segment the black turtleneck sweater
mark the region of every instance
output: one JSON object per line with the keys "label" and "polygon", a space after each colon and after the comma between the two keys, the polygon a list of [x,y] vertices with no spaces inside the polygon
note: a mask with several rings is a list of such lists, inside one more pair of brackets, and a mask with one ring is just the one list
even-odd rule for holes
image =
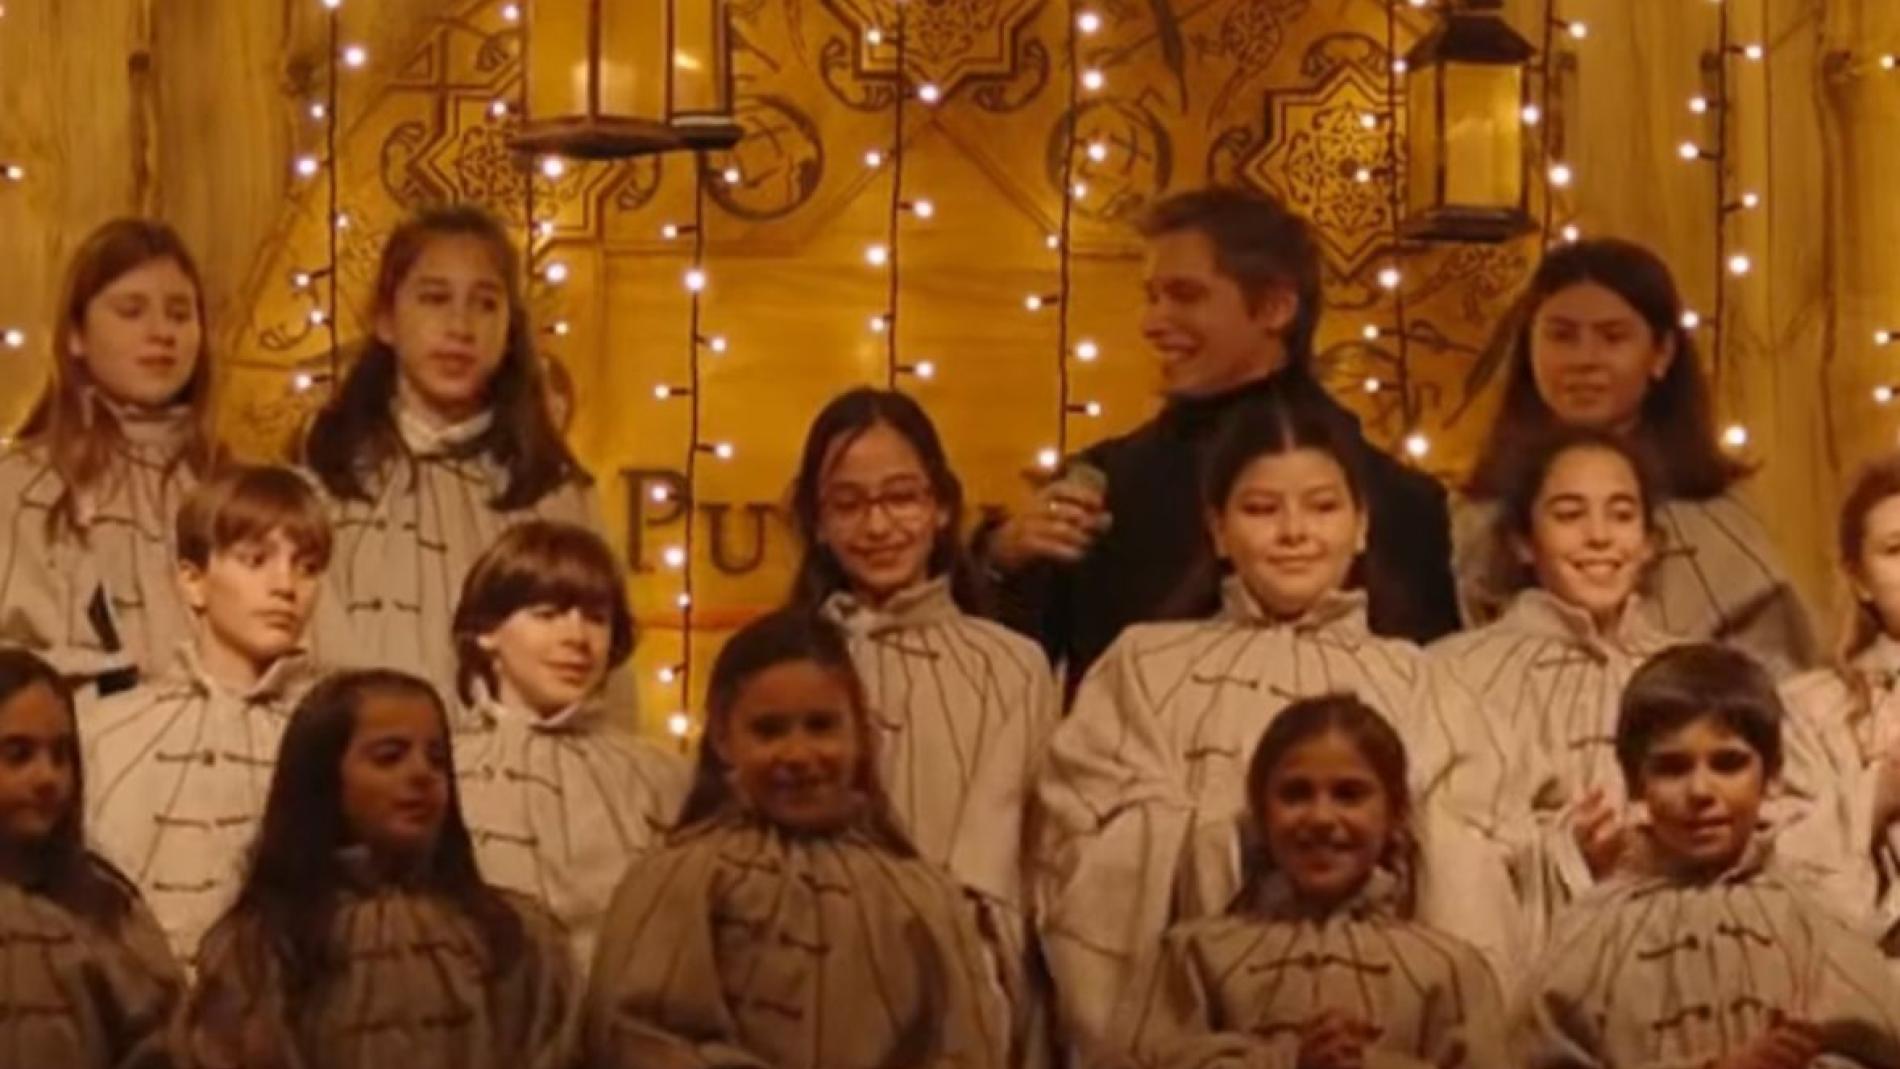
{"label": "black turtleneck sweater", "polygon": [[1113,524],[1082,561],[1070,567],[1044,561],[1000,580],[996,599],[1000,621],[1042,643],[1052,659],[1065,664],[1070,694],[1090,665],[1130,623],[1213,615],[1219,604],[1219,581],[1200,497],[1202,455],[1226,421],[1265,407],[1273,393],[1282,389],[1340,422],[1341,435],[1359,446],[1358,466],[1371,510],[1366,569],[1379,580],[1369,584],[1371,627],[1380,634],[1428,642],[1458,627],[1446,497],[1436,480],[1402,465],[1364,439],[1357,418],[1303,374],[1294,382],[1285,372],[1210,398],[1171,401],[1155,418],[1124,436],[1098,443],[1079,458],[1106,473]]}

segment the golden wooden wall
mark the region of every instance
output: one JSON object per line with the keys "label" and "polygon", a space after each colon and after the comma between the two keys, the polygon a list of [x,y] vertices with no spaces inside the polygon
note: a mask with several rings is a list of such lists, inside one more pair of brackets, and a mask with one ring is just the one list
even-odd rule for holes
{"label": "golden wooden wall", "polygon": [[[290,389],[292,371],[326,366],[329,341],[287,279],[326,256],[327,179],[296,180],[291,156],[321,147],[306,105],[324,88],[322,5],[190,0],[8,0],[0,31],[0,158],[28,166],[29,181],[0,188],[0,323],[25,323],[42,340],[56,265],[90,226],[115,211],[146,210],[174,219],[203,254],[230,374],[225,410],[232,435],[255,452],[278,447],[317,396]],[[622,472],[681,468],[686,454],[686,402],[654,400],[654,384],[683,381],[688,358],[687,243],[662,240],[661,224],[689,217],[696,181],[690,159],[578,166],[551,180],[510,157],[489,103],[519,95],[519,35],[496,0],[345,1],[344,37],[369,48],[370,66],[343,74],[338,195],[351,224],[341,237],[342,335],[355,338],[379,239],[410,206],[432,199],[480,200],[527,230],[528,190],[555,230],[536,255],[572,268],[564,286],[536,286],[537,315],[572,327],[546,343],[579,382],[576,446],[599,476],[617,539],[641,550],[635,593],[650,634],[640,653],[647,670],[677,658],[676,577],[659,568],[659,551],[682,535],[649,500],[636,520]],[[1388,198],[1351,172],[1385,163],[1385,137],[1358,124],[1385,92],[1387,9],[1372,0],[1102,0],[1107,28],[1082,46],[1109,84],[1078,111],[1080,130],[1111,144],[1108,161],[1087,161],[1072,250],[1071,337],[1097,340],[1104,358],[1075,370],[1075,398],[1102,401],[1106,417],[1070,421],[1073,447],[1146,418],[1154,379],[1137,332],[1139,257],[1126,223],[1154,195],[1215,180],[1246,183],[1283,194],[1322,223],[1329,259],[1328,375],[1389,443],[1405,430],[1397,390],[1359,390],[1368,375],[1395,382],[1392,346],[1365,344],[1360,328],[1392,317],[1376,271],[1392,262]],[[806,420],[832,392],[884,378],[885,342],[865,325],[885,304],[888,273],[865,264],[864,247],[888,240],[891,171],[865,168],[863,151],[893,143],[892,55],[862,48],[863,29],[894,24],[891,0],[735,0],[745,140],[731,159],[743,181],[709,183],[704,332],[726,335],[731,351],[704,360],[703,437],[734,444],[734,461],[700,463],[695,573],[707,636],[781,593],[793,547],[764,510],[781,497]],[[1735,177],[1766,196],[1766,208],[1730,223],[1758,268],[1732,291],[1721,400],[1766,464],[1753,489],[1812,594],[1828,599],[1831,513],[1844,471],[1893,433],[1868,393],[1886,373],[1871,332],[1900,309],[1893,285],[1900,231],[1890,194],[1899,81],[1834,53],[1900,42],[1900,13],[1884,0],[1728,0],[1737,38],[1767,41],[1767,63],[1737,65]],[[908,384],[935,414],[977,502],[1013,503],[1034,452],[1056,440],[1057,313],[1024,311],[1025,294],[1054,291],[1061,260],[1044,242],[1061,221],[1061,148],[1069,110],[1065,4],[1031,0],[910,4],[909,72],[946,90],[943,105],[905,108],[904,196],[935,201],[936,217],[900,223],[898,341],[905,360],[934,362],[938,378]],[[1710,168],[1679,161],[1676,144],[1707,129],[1683,104],[1704,85],[1699,58],[1715,39],[1718,5],[1556,1],[1593,32],[1566,47],[1552,136],[1579,179],[1556,209],[1590,233],[1621,233],[1654,243],[1677,265],[1697,307],[1714,307],[1714,194]],[[1472,353],[1537,254],[1530,240],[1497,247],[1443,247],[1404,254],[1407,325],[1444,343],[1408,346],[1407,376],[1436,473],[1455,477],[1490,411],[1496,377]],[[0,412],[18,412],[34,383],[26,373],[0,383]],[[1513,0],[1511,15],[1535,37],[1544,0]],[[1406,6],[1396,35],[1402,50],[1428,22]],[[647,707],[666,710],[679,699],[655,690]],[[40,352],[3,356],[35,368]]]}

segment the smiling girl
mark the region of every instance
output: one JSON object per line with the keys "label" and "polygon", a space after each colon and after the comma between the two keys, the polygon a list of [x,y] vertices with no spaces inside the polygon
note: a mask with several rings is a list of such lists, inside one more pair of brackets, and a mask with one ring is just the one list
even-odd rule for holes
{"label": "smiling girl", "polygon": [[1224,911],[1243,883],[1234,831],[1246,806],[1245,765],[1260,736],[1291,701],[1334,692],[1354,693],[1393,722],[1413,757],[1412,783],[1425,825],[1443,852],[1477,851],[1438,871],[1478,882],[1467,894],[1429,895],[1428,910],[1452,904],[1466,916],[1431,915],[1505,959],[1513,907],[1499,858],[1472,840],[1496,833],[1521,801],[1506,777],[1506,758],[1515,745],[1476,714],[1476,700],[1433,670],[1417,646],[1370,632],[1363,581],[1358,563],[1369,521],[1351,453],[1328,421],[1284,400],[1227,427],[1211,454],[1204,485],[1207,524],[1229,568],[1224,611],[1212,620],[1133,626],[1085,678],[1069,717],[1056,729],[1037,787],[1041,831],[1035,864],[1043,937],[1068,1025],[1085,1045],[1102,1039],[1128,971],[1174,921]]}
{"label": "smiling girl", "polygon": [[1507,1066],[1499,986],[1476,949],[1413,920],[1413,885],[1419,860],[1411,820],[1405,747],[1388,721],[1350,695],[1296,701],[1262,735],[1247,770],[1248,882],[1228,911],[1172,927],[1115,1017],[1116,1048],[1129,1050],[1134,1066],[1268,1065],[1328,1069],[1367,1065]]}
{"label": "smiling girl", "polygon": [[740,629],[720,653],[709,681],[707,726],[695,782],[671,846],[635,867],[614,897],[596,960],[586,1019],[588,1063],[598,1069],[702,1069],[713,1066],[825,1069],[836,1066],[902,1066],[906,1069],[1000,1069],[1009,1065],[1010,1032],[989,950],[976,927],[974,906],[951,877],[918,856],[894,818],[877,778],[875,746],[863,692],[842,639],[831,626],[799,612],[779,612]]}
{"label": "smiling girl", "polygon": [[519,260],[501,224],[476,207],[429,208],[395,229],[384,246],[375,286],[371,337],[329,403],[316,416],[304,441],[304,460],[327,494],[337,535],[336,598],[320,625],[319,648],[327,662],[391,666],[419,672],[447,696],[455,690],[456,660],[449,638],[455,600],[473,560],[509,525],[539,517],[599,528],[589,478],[561,440],[551,417],[522,293]]}
{"label": "smiling girl", "polygon": [[1622,688],[1641,661],[1678,641],[1658,628],[1639,590],[1655,554],[1655,481],[1647,465],[1626,439],[1605,431],[1562,429],[1531,445],[1506,484],[1494,536],[1519,567],[1513,597],[1503,615],[1489,625],[1439,641],[1431,655],[1485,702],[1485,716],[1525,740],[1555,789],[1537,797],[1553,828],[1540,862],[1529,867],[1520,889],[1539,945],[1555,912],[1614,866],[1626,832],[1625,800],[1614,752],[1614,731]]}
{"label": "smiling girl", "polygon": [[39,651],[69,678],[100,682],[107,692],[132,685],[140,674],[162,672],[179,642],[190,636],[189,616],[173,580],[172,516],[217,454],[212,431],[212,367],[197,266],[177,234],[160,222],[121,218],[89,235],[69,266],[57,312],[50,382],[0,458],[0,497],[17,505],[0,531],[0,640]]}
{"label": "smiling girl", "polygon": [[1736,493],[1748,470],[1720,452],[1694,332],[1682,324],[1685,309],[1666,264],[1644,247],[1612,239],[1566,244],[1549,252],[1493,341],[1508,365],[1503,405],[1467,486],[1468,504],[1454,515],[1455,562],[1466,623],[1478,626],[1496,617],[1511,594],[1518,562],[1490,536],[1499,506],[1519,458],[1531,444],[1559,427],[1589,428],[1623,437],[1656,465],[1658,480],[1654,508],[1657,543],[1650,593],[1657,623],[1671,634],[1732,644],[1756,657],[1779,676],[1811,666],[1817,657],[1810,619],[1761,524]]}

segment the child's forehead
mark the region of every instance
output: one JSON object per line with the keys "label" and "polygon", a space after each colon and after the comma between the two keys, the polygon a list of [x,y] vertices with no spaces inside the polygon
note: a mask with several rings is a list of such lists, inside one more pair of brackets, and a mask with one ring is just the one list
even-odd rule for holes
{"label": "child's forehead", "polygon": [[757,672],[745,681],[736,695],[735,713],[741,715],[783,715],[819,711],[850,712],[854,704],[849,680],[838,670],[811,660],[791,660],[770,666]]}
{"label": "child's forehead", "polygon": [[1697,712],[1679,723],[1655,734],[1648,747],[1650,751],[1666,749],[1675,750],[1712,748],[1738,744],[1754,748],[1746,736],[1740,732],[1729,717],[1714,709]]}

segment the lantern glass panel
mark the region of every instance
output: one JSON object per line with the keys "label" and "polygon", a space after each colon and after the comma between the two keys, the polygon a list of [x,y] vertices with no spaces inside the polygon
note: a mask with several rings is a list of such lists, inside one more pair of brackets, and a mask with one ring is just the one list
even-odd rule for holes
{"label": "lantern glass panel", "polygon": [[1523,201],[1525,148],[1522,116],[1523,70],[1520,66],[1450,62],[1441,67],[1444,104],[1443,125],[1444,203],[1463,207],[1508,210],[1519,208]]}

